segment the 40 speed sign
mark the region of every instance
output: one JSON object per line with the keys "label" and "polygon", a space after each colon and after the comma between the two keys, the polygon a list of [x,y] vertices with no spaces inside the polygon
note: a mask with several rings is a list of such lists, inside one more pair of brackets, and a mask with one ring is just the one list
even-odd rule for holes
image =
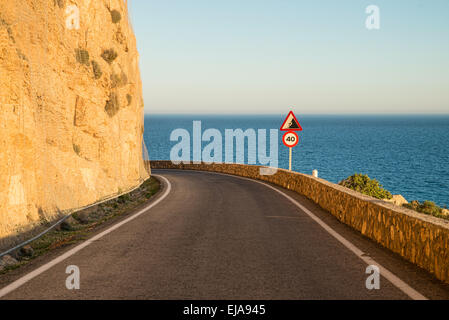
{"label": "40 speed sign", "polygon": [[291,131],[286,133],[285,133],[283,137],[283,142],[285,146],[291,148],[295,147],[298,143],[299,142],[299,138],[297,134],[295,132]]}

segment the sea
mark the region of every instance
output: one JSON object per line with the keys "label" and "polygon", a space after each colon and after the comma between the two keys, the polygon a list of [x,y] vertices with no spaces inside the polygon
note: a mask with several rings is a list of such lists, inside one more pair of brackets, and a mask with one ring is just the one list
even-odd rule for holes
{"label": "sea", "polygon": [[[299,142],[292,152],[292,170],[312,175],[312,170],[317,170],[320,178],[336,183],[356,173],[362,173],[376,179],[393,194],[401,194],[408,200],[431,200],[441,206],[449,206],[449,115],[304,115],[296,114],[303,131],[299,132]],[[193,121],[201,121],[202,131],[210,128],[219,130],[223,136],[223,159],[225,152],[225,129],[253,129],[257,132],[261,129],[267,129],[267,148],[269,152],[269,130],[280,128],[286,115],[157,115],[145,114],[144,140],[150,160],[170,160],[170,150],[179,142],[170,140],[171,133],[178,128],[187,130],[193,140]],[[279,130],[278,138],[278,167],[288,169],[289,151],[282,143],[282,134]],[[208,142],[203,142],[203,148]],[[248,162],[246,155],[244,161]]]}

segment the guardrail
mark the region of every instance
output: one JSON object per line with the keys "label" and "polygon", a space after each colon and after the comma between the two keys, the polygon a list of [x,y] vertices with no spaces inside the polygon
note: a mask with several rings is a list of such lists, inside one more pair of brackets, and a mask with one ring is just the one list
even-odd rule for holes
{"label": "guardrail", "polygon": [[400,255],[407,260],[427,270],[441,280],[449,283],[449,221],[423,214],[370,197],[319,178],[304,174],[280,169],[273,175],[260,175],[260,166],[236,164],[174,164],[170,161],[151,161],[151,169],[173,169],[211,171],[251,178],[268,182],[296,192],[305,196],[336,217],[340,221],[350,226],[381,245]]}

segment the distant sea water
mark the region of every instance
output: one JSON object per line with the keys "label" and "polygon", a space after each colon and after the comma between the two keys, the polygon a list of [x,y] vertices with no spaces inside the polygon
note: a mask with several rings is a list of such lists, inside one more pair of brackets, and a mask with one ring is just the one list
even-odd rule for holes
{"label": "distant sea water", "polygon": [[[449,206],[449,116],[420,116],[318,116],[306,115],[302,116],[297,114],[298,119],[304,130],[299,133],[300,141],[293,151],[293,170],[311,175],[313,169],[318,169],[320,178],[336,183],[357,172],[366,174],[378,180],[388,190],[394,194],[402,194],[407,200],[431,200],[442,206]],[[244,130],[249,128],[258,129],[279,129],[286,115],[243,116],[187,115],[146,115],[144,139],[151,160],[169,160],[170,150],[177,142],[170,142],[170,133],[177,128],[183,128],[192,133],[192,121],[201,120],[203,129],[216,128],[223,134],[223,158],[224,156],[224,130],[240,128]],[[278,134],[279,168],[288,168],[288,150],[282,143],[282,134]]]}

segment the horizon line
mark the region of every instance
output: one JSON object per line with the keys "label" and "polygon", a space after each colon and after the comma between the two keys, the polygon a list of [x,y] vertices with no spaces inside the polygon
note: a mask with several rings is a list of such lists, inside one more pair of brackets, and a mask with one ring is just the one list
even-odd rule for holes
{"label": "horizon line", "polygon": [[[304,116],[449,116],[449,112],[447,113],[299,113],[297,112],[295,113]],[[288,112],[270,113],[202,113],[198,112],[186,113],[158,113],[144,112],[144,115],[159,116],[195,116],[199,115],[204,116],[263,116],[276,116],[281,115],[288,114]]]}

